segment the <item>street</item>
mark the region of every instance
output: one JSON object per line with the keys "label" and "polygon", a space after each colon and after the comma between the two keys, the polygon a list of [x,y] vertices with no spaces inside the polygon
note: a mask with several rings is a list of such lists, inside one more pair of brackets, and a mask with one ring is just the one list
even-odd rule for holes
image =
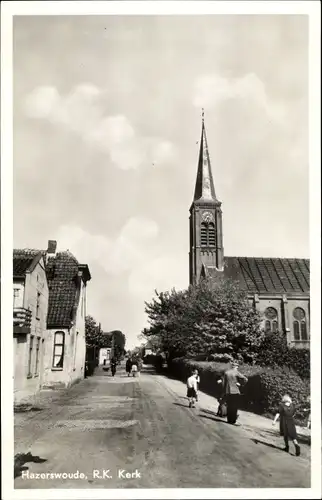
{"label": "street", "polygon": [[[201,392],[197,409],[188,409],[185,385],[181,382],[154,373],[152,369],[146,368],[138,378],[128,378],[123,368],[118,367],[115,377],[99,369],[95,375],[80,382],[67,391],[45,398],[43,405],[31,411],[16,413],[15,418],[15,455],[22,454],[20,464],[17,459],[15,488],[183,488],[243,488],[310,487],[310,448],[305,443],[301,445],[302,455],[296,458],[291,442],[289,455],[282,451],[283,441],[278,434],[278,428],[262,428],[260,422],[266,419],[241,412],[238,425],[232,426],[215,416],[218,401]],[[65,474],[59,478],[54,474]]]}

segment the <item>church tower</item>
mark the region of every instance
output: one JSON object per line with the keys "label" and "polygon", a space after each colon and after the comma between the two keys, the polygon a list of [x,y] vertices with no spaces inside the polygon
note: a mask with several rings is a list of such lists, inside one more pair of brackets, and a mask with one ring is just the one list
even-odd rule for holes
{"label": "church tower", "polygon": [[223,271],[224,261],[222,219],[221,202],[217,199],[214,186],[212,174],[204,120],[204,112],[202,112],[202,126],[199,157],[197,176],[193,201],[190,210],[190,241],[189,264],[190,275],[189,280],[191,285],[199,283],[201,277],[207,275],[207,270],[211,268],[218,271]]}

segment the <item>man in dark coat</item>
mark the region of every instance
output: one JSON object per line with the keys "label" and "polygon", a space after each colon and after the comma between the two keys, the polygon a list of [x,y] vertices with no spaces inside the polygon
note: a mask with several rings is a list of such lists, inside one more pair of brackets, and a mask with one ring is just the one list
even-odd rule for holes
{"label": "man in dark coat", "polygon": [[248,379],[238,371],[238,361],[233,361],[230,368],[224,373],[223,381],[221,380],[218,382],[223,382],[223,391],[227,405],[227,419],[228,423],[235,424],[237,420],[238,416],[238,410],[240,403],[240,386],[242,381],[246,383]]}
{"label": "man in dark coat", "polygon": [[114,377],[116,372],[117,360],[113,357],[110,364],[111,366],[111,370],[113,378]]}
{"label": "man in dark coat", "polygon": [[129,378],[131,372],[132,366],[132,362],[130,358],[128,358],[126,362],[126,371],[128,375]]}

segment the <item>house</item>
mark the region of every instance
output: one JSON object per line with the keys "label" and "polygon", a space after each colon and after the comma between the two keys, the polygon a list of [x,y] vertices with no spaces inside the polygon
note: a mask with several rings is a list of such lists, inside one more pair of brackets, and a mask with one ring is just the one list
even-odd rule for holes
{"label": "house", "polygon": [[100,348],[99,353],[99,365],[108,365],[110,361],[111,357],[111,348]]}
{"label": "house", "polygon": [[67,387],[85,377],[85,358],[86,354],[85,333],[86,299],[86,286],[91,277],[88,266],[79,264],[77,260],[69,251],[56,253],[57,241],[49,241],[47,251],[39,250],[13,250],[13,324],[15,368],[14,373],[15,403],[36,394],[42,388],[52,388]]}
{"label": "house", "polygon": [[70,251],[56,253],[56,241],[54,243],[47,255],[46,269],[49,291],[49,297],[47,321],[47,338],[45,346],[43,383],[43,387],[50,388],[68,387],[85,376],[85,364],[86,350],[85,333],[86,297],[87,283],[91,278],[88,266],[79,263]]}
{"label": "house", "polygon": [[46,327],[48,304],[48,287],[46,275],[44,254],[38,250],[14,250],[13,255],[13,330],[14,352],[14,401],[18,402],[37,393],[43,382],[44,357],[46,336]]}
{"label": "house", "polygon": [[190,209],[190,250],[189,255],[190,285],[198,284],[201,279],[208,278],[213,281],[218,276],[224,276],[238,282],[240,287],[247,291],[249,300],[257,310],[261,311],[263,318],[263,326],[266,331],[281,331],[285,333],[288,343],[297,347],[308,347],[310,343],[310,259],[297,258],[243,257],[230,257],[224,255],[223,236],[222,203],[218,200],[215,190],[208,148],[205,125],[203,116],[198,167],[194,196]]}

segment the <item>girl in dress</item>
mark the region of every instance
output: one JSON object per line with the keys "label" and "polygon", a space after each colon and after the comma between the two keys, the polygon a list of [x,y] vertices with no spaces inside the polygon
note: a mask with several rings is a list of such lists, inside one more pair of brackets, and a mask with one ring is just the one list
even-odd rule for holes
{"label": "girl in dress", "polygon": [[280,435],[284,437],[285,446],[284,451],[289,452],[289,438],[293,441],[295,448],[296,456],[300,456],[300,448],[294,419],[295,409],[290,396],[287,395],[283,396],[281,404],[279,406],[279,410],[275,417],[273,421],[273,426],[280,418]]}

